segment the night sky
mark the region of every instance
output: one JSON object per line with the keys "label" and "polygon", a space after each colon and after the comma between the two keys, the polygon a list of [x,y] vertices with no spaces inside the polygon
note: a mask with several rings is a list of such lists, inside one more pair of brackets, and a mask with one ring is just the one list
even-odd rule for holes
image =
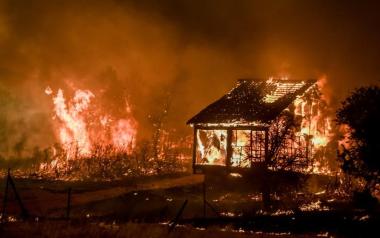
{"label": "night sky", "polygon": [[150,132],[150,122],[148,116],[161,110],[166,93],[170,92],[171,104],[166,126],[177,129],[179,135],[187,135],[191,131],[185,124],[187,119],[232,88],[238,78],[267,78],[271,76],[286,76],[299,79],[326,77],[332,107],[336,107],[345,96],[357,86],[380,83],[380,4],[376,1],[313,1],[295,0],[263,1],[245,0],[161,1],[147,0],[114,1],[0,0],[0,108],[2,117],[8,120],[7,128],[0,131],[0,140],[11,132],[14,137],[26,136],[31,143],[50,144],[55,140],[51,131],[52,99],[43,92],[48,85],[55,93],[58,88],[64,89],[67,94],[78,88],[91,90],[97,95],[102,95],[102,102],[113,114],[123,113],[124,99],[128,98],[140,127],[140,136],[148,136]]}

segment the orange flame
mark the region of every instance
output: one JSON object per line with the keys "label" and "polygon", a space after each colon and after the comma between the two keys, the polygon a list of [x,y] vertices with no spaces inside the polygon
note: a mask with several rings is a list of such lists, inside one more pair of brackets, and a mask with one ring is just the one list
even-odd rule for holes
{"label": "orange flame", "polygon": [[[94,149],[95,144],[103,146],[110,145],[115,149],[125,151],[130,153],[134,148],[137,131],[137,121],[132,117],[117,119],[109,115],[101,113],[102,115],[98,116],[99,109],[92,102],[95,96],[90,90],[76,90],[72,99],[67,102],[62,89],[58,89],[57,93],[53,98],[55,116],[59,121],[57,132],[62,147],[67,151],[68,157],[73,158],[77,156],[82,157],[86,157],[90,156]],[[49,87],[44,92],[49,95],[54,93],[53,92]],[[130,115],[130,108],[127,103],[128,114]]]}

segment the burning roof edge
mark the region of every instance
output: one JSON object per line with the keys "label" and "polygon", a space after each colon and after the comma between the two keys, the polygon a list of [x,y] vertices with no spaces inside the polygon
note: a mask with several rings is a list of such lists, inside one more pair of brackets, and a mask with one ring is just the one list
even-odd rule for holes
{"label": "burning roof edge", "polygon": [[[190,125],[207,123],[226,124],[230,123],[237,124],[243,124],[255,122],[260,123],[267,123],[275,118],[296,99],[296,97],[305,93],[310,88],[316,84],[317,80],[313,79],[303,80],[270,78],[269,80],[257,79],[238,79],[235,87],[216,101],[210,104],[185,123]],[[268,95],[275,99],[274,101],[264,101]],[[283,90],[284,86],[291,91],[284,94]],[[264,92],[264,91],[270,89],[270,94],[268,91]]]}

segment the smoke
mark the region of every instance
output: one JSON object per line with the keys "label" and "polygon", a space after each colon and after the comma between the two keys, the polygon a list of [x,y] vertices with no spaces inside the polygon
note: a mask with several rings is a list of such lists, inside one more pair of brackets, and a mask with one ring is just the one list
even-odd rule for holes
{"label": "smoke", "polygon": [[[44,94],[44,89],[49,85],[55,93],[59,88],[71,93],[75,89],[88,89],[101,96],[104,104],[115,114],[122,113],[126,96],[131,104],[133,113],[139,123],[139,135],[146,138],[151,132],[149,116],[160,110],[167,92],[171,94],[171,105],[167,119],[167,127],[175,128],[179,136],[188,134],[189,130],[185,124],[186,120],[205,106],[222,95],[234,85],[237,78],[245,77],[266,78],[270,76],[286,75],[295,78],[317,78],[325,74],[332,94],[329,98],[334,106],[351,90],[359,85],[379,82],[378,65],[380,55],[379,8],[376,3],[366,2],[334,1],[278,1],[275,5],[262,1],[230,1],[224,0],[212,1],[159,1],[147,0],[81,1],[5,0],[0,2],[0,78],[1,98],[4,104],[0,109],[8,128],[17,128],[12,132],[2,132],[4,137],[12,137],[10,144],[25,138],[27,146],[52,144],[54,140],[51,123],[53,105],[51,99]],[[9,98],[19,103],[9,105]],[[20,127],[16,122],[24,122]]]}

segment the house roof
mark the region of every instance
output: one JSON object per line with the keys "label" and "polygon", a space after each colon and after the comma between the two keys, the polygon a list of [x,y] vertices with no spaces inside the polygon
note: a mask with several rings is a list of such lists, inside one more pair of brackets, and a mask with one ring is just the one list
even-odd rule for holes
{"label": "house roof", "polygon": [[298,97],[303,94],[307,90],[316,83],[316,80],[293,80],[271,79],[267,80],[247,79],[241,79],[231,91],[219,99],[202,110],[188,121],[187,124],[198,124],[209,123],[213,124],[232,123],[240,124],[257,122],[262,123],[267,123],[274,119]]}

